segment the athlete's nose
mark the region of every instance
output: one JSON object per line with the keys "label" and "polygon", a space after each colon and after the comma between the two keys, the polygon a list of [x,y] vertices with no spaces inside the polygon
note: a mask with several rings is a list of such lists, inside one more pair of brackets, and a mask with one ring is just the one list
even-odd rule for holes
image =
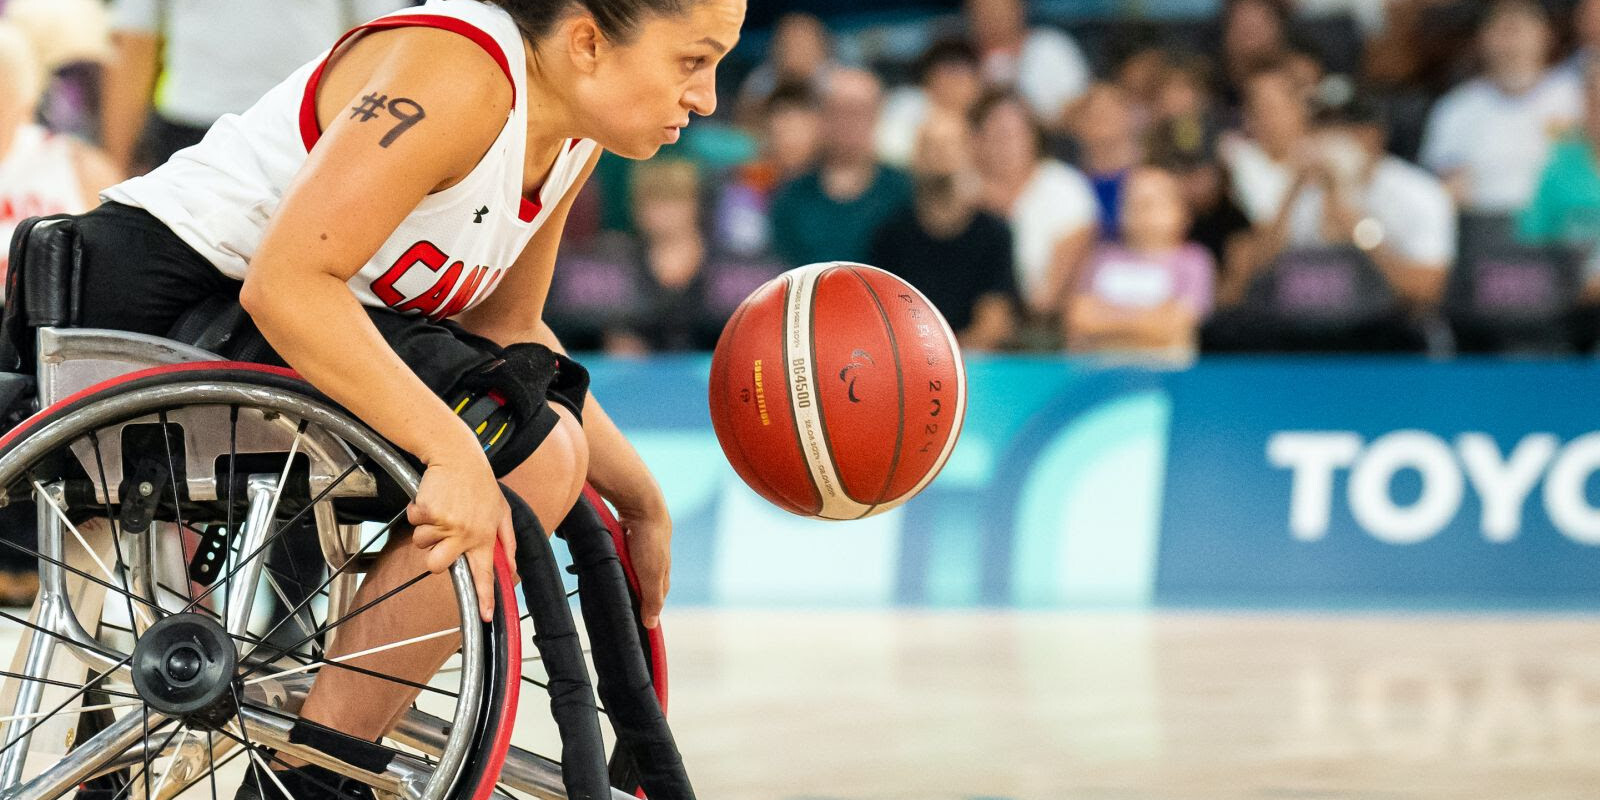
{"label": "athlete's nose", "polygon": [[701,116],[709,117],[714,113],[717,107],[717,99],[714,72],[707,70],[689,86],[684,96],[684,101],[689,110]]}

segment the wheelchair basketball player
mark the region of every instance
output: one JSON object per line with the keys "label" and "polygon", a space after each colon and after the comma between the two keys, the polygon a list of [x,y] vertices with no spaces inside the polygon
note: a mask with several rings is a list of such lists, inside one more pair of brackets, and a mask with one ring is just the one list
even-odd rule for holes
{"label": "wheelchair basketball player", "polygon": [[[637,454],[589,393],[586,371],[568,358],[541,317],[562,229],[573,200],[603,149],[639,160],[676,141],[692,115],[715,110],[714,69],[740,36],[745,0],[431,0],[354,29],[319,60],[304,66],[242,115],[223,117],[202,140],[151,173],[106,190],[101,207],[72,220],[81,248],[82,325],[168,336],[197,310],[236,299],[249,316],[222,356],[288,366],[423,464],[422,486],[406,513],[413,530],[387,546],[354,600],[359,606],[426,570],[433,575],[346,627],[336,646],[346,653],[454,625],[447,566],[463,555],[471,568],[485,620],[493,613],[493,546],[514,547],[511,505],[526,505],[546,532],[562,521],[587,479],[619,512],[641,581],[643,623],[654,628],[668,588],[671,524],[660,489]],[[322,672],[306,700],[302,716],[355,736],[378,739],[416,692],[343,669]],[[448,637],[383,655],[392,674],[430,676],[455,649]],[[269,783],[246,781],[241,793],[283,785],[300,800],[318,796],[310,765],[295,763]],[[480,419],[457,416],[487,407]]]}

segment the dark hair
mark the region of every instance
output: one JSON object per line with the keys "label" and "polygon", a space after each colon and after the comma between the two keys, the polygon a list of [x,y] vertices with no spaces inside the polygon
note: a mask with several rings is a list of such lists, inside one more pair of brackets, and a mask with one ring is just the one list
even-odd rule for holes
{"label": "dark hair", "polygon": [[1035,115],[1032,109],[1017,91],[1009,89],[991,89],[983,94],[969,112],[969,121],[974,131],[979,130],[991,115],[1002,106],[1014,104],[1021,108],[1032,132],[1037,153],[1042,157],[1048,153],[1048,143],[1045,129]]}
{"label": "dark hair", "polygon": [[914,72],[918,84],[925,83],[934,70],[947,65],[961,65],[970,66],[976,70],[981,62],[979,54],[974,45],[964,38],[945,38],[932,43],[918,59],[915,65]]}
{"label": "dark hair", "polygon": [[509,12],[525,37],[534,42],[546,35],[565,14],[575,7],[592,15],[599,29],[606,37],[619,41],[627,42],[644,18],[650,14],[667,15],[682,14],[695,0],[484,0]]}
{"label": "dark hair", "polygon": [[1226,0],[1221,11],[1221,18],[1225,23],[1231,20],[1238,7],[1243,5],[1252,4],[1264,6],[1268,12],[1274,16],[1281,28],[1286,30],[1293,20],[1293,11],[1288,0]]}
{"label": "dark hair", "polygon": [[1368,126],[1387,131],[1389,123],[1387,110],[1383,106],[1371,99],[1365,91],[1358,89],[1346,102],[1320,105],[1316,110],[1314,118],[1317,124],[1325,126]]}
{"label": "dark hair", "polygon": [[1501,17],[1512,15],[1525,15],[1535,18],[1547,26],[1552,24],[1551,16],[1545,5],[1537,0],[1497,0],[1484,7],[1480,22],[1480,28]]}
{"label": "dark hair", "polygon": [[808,111],[819,111],[820,101],[812,87],[805,82],[786,81],[778,84],[768,96],[762,106],[763,115],[769,116],[782,110],[794,109]]}

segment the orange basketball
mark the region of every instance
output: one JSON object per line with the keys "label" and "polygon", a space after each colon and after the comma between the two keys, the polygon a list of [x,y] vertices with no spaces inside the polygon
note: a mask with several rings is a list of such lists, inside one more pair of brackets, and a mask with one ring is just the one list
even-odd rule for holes
{"label": "orange basketball", "polygon": [[943,317],[918,290],[888,272],[860,264],[834,262],[798,267],[766,283],[742,303],[725,327],[713,356],[709,394],[710,414],[721,446],[738,475],[764,498],[795,514],[831,520],[859,519],[897,507],[928,485],[947,460],[959,436],[966,405],[965,371],[956,339]]}

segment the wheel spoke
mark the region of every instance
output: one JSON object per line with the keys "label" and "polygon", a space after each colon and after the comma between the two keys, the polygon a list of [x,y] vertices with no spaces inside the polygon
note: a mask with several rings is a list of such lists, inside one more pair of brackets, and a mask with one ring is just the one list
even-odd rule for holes
{"label": "wheel spoke", "polygon": [[[213,582],[211,586],[191,601],[191,606],[200,602],[229,581],[249,560],[254,558],[262,552],[312,508],[324,499],[359,467],[359,463],[352,463],[309,503],[279,527],[278,531],[261,543],[259,547],[232,567],[228,572]],[[400,511],[380,532],[380,536],[404,516],[405,511]],[[231,520],[232,492],[230,480],[230,518]],[[346,563],[353,561],[355,553]],[[230,534],[234,530],[230,527]],[[378,537],[374,536],[373,541]]]}
{"label": "wheel spoke", "polygon": [[267,517],[270,521],[275,517],[295,459],[302,437],[308,426],[307,421],[301,420],[297,427],[296,433],[274,492]]}
{"label": "wheel spoke", "polygon": [[[455,699],[459,698],[459,694],[425,684],[381,673],[365,668],[349,664],[329,662],[325,660],[308,658],[294,653],[283,653],[283,655],[308,665],[343,670],[420,690],[443,695]],[[260,646],[265,643],[247,639],[243,640]],[[262,662],[262,667],[273,662]],[[274,673],[273,678],[279,677]]]}
{"label": "wheel spoke", "polygon": [[[293,606],[286,593],[280,586],[269,570],[263,570],[262,575],[281,602],[286,606]],[[300,629],[301,633],[313,639],[315,635],[301,619],[300,611],[288,616]]]}
{"label": "wheel spoke", "polygon": [[153,609],[158,612],[162,611],[158,605],[136,595],[124,587],[115,585],[99,578],[88,572],[59,560],[45,555],[38,551],[6,538],[0,538],[0,544],[44,562],[63,569],[111,591],[127,596],[131,600],[136,600],[142,605]]}
{"label": "wheel spoke", "polygon": [[253,685],[270,680],[316,669],[326,665],[341,665],[347,661],[459,633],[459,627],[426,634],[348,654],[324,660],[318,663],[307,664],[278,672],[271,675],[256,677],[244,682],[245,686]]}
{"label": "wheel spoke", "polygon": [[[82,706],[73,713],[124,708],[140,705],[144,702],[135,695],[135,699],[130,701]],[[37,719],[51,716],[56,712],[34,712],[23,714],[4,716],[0,716],[0,722],[7,722]]]}
{"label": "wheel spoke", "polygon": [[[321,626],[310,636],[304,638],[286,648],[276,648],[280,654],[297,650],[303,645],[317,636],[334,630],[352,620],[373,607],[411,587],[433,574],[429,572],[424,572],[366,603],[332,623]],[[268,634],[264,635],[262,639],[267,639],[283,622],[279,622]],[[240,677],[247,677],[259,668],[253,668],[243,673]]]}
{"label": "wheel spoke", "polygon": [[[101,484],[101,495],[105,500],[104,506],[106,513],[106,518],[112,529],[113,537],[115,564],[129,586],[129,594],[131,594],[131,571],[123,561],[122,533],[120,525],[113,511],[110,501],[111,494],[105,471],[102,451],[97,431],[90,431],[89,439],[94,449],[97,469]],[[131,598],[125,597],[130,625],[134,624],[135,614]]]}
{"label": "wheel spoke", "polygon": [[[37,683],[64,688],[79,688],[80,684],[44,678],[32,677],[19,673],[0,670],[0,677],[9,678],[20,681]],[[101,687],[97,690],[109,695],[138,700],[139,695]]]}
{"label": "wheel spoke", "polygon": [[169,469],[169,484],[172,490],[174,513],[177,523],[180,527],[184,525],[178,481],[171,444],[170,431],[170,425],[167,410],[160,411],[158,417],[161,427],[161,432]]}
{"label": "wheel spoke", "polygon": [[17,743],[24,740],[50,717],[55,715],[81,697],[94,686],[104,679],[112,672],[125,666],[133,658],[130,654],[84,683],[82,687],[78,689],[54,708],[44,717],[35,722],[18,734],[8,734],[8,741],[4,747],[0,747],[0,752],[5,752]]}
{"label": "wheel spoke", "polygon": [[[119,658],[117,653],[98,646],[90,646],[55,631],[44,628],[23,618],[0,609],[0,619],[4,619],[30,629],[36,632],[41,633],[73,646],[82,647],[92,650],[109,659]],[[131,659],[131,655],[123,661]]]}
{"label": "wheel spoke", "polygon": [[[32,481],[38,497],[42,498],[47,503],[63,525],[70,531],[89,556],[104,574],[108,581],[115,581],[116,577],[75,525],[73,525],[65,511],[51,494],[38,480]],[[139,616],[147,627],[153,624],[153,620],[146,614],[140,613]],[[131,609],[137,613],[142,609]]]}
{"label": "wheel spoke", "polygon": [[[233,572],[230,561],[234,553],[233,541],[236,530],[234,523],[234,490],[237,460],[237,442],[239,407],[234,405],[230,407],[230,445],[226,508],[226,529],[229,539],[223,566],[229,570],[223,578],[213,580],[213,586],[219,585],[232,576]],[[229,598],[230,592],[223,592],[223,619],[229,618],[230,603]]]}

